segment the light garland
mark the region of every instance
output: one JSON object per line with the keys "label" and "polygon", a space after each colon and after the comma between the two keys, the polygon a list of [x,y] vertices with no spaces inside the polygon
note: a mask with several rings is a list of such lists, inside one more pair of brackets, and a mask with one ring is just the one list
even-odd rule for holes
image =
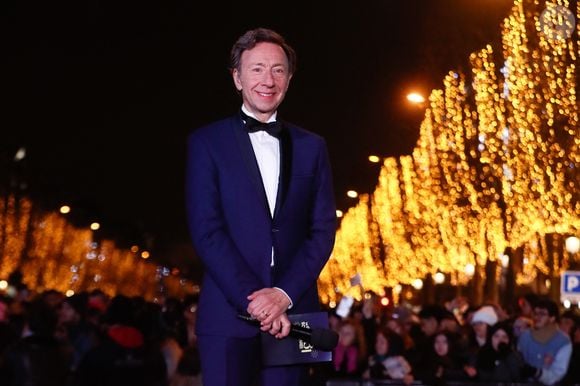
{"label": "light garland", "polygon": [[[370,223],[367,218],[367,198],[346,213],[342,221],[333,255],[319,280],[322,302],[334,301],[346,290],[348,276],[373,268],[365,281],[365,288],[396,287],[439,272],[449,274],[452,284],[465,284],[476,274],[485,275],[484,267],[502,256],[507,247],[522,250],[516,284],[529,284],[539,276],[556,277],[570,265],[569,256],[564,249],[563,234],[576,234],[580,228],[580,211],[578,167],[580,163],[578,127],[577,78],[577,60],[580,50],[577,32],[566,38],[552,36],[543,30],[543,10],[556,8],[561,11],[571,8],[568,0],[516,0],[502,27],[502,68],[497,69],[498,55],[490,45],[471,55],[471,81],[462,73],[451,72],[445,77],[442,90],[432,90],[413,155],[386,159],[381,169],[377,187],[371,196]],[[557,15],[547,13],[550,23],[562,22]],[[381,241],[384,254],[377,250],[377,240]],[[382,275],[375,274],[383,267]]]}

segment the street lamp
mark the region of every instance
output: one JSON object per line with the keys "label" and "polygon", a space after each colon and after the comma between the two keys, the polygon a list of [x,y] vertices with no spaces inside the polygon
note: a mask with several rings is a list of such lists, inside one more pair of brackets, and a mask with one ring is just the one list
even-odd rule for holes
{"label": "street lamp", "polygon": [[407,95],[406,97],[409,102],[410,102],[417,105],[422,105],[425,101],[426,100],[424,96],[417,92],[412,92],[408,94]]}
{"label": "street lamp", "polygon": [[573,254],[577,253],[580,249],[580,240],[578,237],[574,236],[569,236],[571,237],[566,238],[565,243],[566,250],[571,254]]}
{"label": "street lamp", "polygon": [[368,158],[368,160],[372,163],[379,163],[380,161],[380,157],[375,155],[370,155]]}
{"label": "street lamp", "polygon": [[347,190],[347,196],[351,198],[356,198],[358,197],[358,193],[357,192],[353,190],[349,190],[348,192]]}
{"label": "street lamp", "polygon": [[434,282],[437,284],[442,284],[445,280],[445,275],[441,272],[437,272],[433,277]]}

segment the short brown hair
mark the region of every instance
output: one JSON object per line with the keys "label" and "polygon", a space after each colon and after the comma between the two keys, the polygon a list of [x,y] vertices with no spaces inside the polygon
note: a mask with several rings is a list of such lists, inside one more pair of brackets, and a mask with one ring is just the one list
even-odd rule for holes
{"label": "short brown hair", "polygon": [[240,36],[231,49],[230,58],[230,70],[240,69],[241,57],[244,51],[254,48],[258,43],[267,42],[279,45],[284,51],[287,57],[289,66],[289,73],[292,74],[296,71],[296,62],[297,60],[295,51],[285,40],[280,34],[272,30],[264,28],[257,28],[246,32],[241,36]]}

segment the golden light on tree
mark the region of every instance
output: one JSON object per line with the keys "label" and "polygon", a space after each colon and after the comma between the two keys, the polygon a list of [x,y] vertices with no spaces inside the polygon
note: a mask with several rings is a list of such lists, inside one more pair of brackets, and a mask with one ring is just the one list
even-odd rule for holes
{"label": "golden light on tree", "polygon": [[[411,155],[385,159],[370,202],[360,200],[356,210],[347,212],[337,235],[337,244],[330,265],[335,263],[332,275],[320,276],[321,287],[342,292],[341,280],[366,269],[365,264],[374,269],[373,286],[397,288],[399,284],[411,285],[429,275],[448,274],[453,285],[471,282],[482,290],[484,280],[498,280],[503,264],[516,272],[516,283],[523,285],[535,282],[552,292],[559,276],[577,257],[565,251],[566,235],[577,234],[580,226],[578,129],[577,66],[579,51],[578,33],[571,33],[570,18],[555,17],[553,9],[569,13],[570,3],[564,0],[548,1],[516,0],[510,13],[502,23],[502,47],[487,46],[470,55],[471,73],[452,71],[443,79],[443,89],[434,89],[428,99],[416,146]],[[369,205],[371,219],[364,220],[361,211]],[[336,299],[334,293],[322,295],[323,300]]]}
{"label": "golden light on tree", "polygon": [[184,292],[178,277],[161,277],[158,267],[139,258],[132,250],[120,248],[111,239],[96,240],[93,232],[89,227],[79,228],[74,226],[58,211],[45,211],[35,207],[30,199],[25,197],[17,198],[14,194],[0,198],[0,278],[4,282],[13,272],[21,272],[22,282],[30,289],[36,292],[53,289],[66,293],[76,293],[97,288],[112,296],[118,293],[122,293],[128,296],[142,296],[151,299],[157,296],[161,279],[177,293]]}

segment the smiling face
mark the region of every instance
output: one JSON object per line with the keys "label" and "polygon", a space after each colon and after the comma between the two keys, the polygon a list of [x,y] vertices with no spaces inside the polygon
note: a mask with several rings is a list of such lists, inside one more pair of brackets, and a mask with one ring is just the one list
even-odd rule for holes
{"label": "smiling face", "polygon": [[292,76],[289,70],[288,59],[282,47],[273,43],[263,42],[257,44],[254,48],[244,51],[241,56],[240,66],[232,71],[233,79],[236,87],[241,93],[245,107],[256,116],[259,121],[266,121],[275,112],[284,98]]}

